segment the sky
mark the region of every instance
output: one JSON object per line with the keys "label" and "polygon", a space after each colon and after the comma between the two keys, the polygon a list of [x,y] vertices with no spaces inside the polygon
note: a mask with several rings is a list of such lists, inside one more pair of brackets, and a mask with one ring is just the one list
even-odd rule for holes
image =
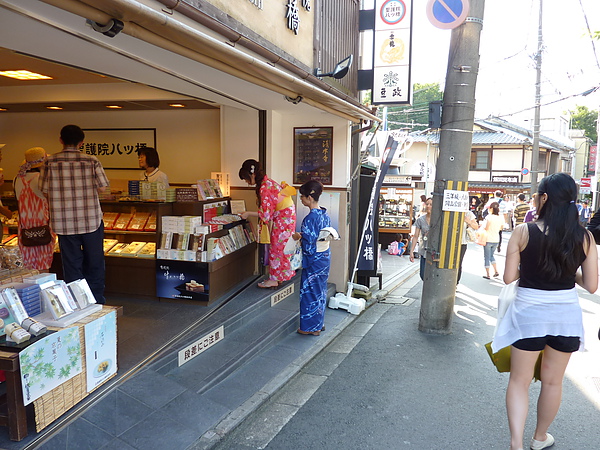
{"label": "sky", "polygon": [[[476,94],[476,118],[484,118],[490,115],[500,116],[509,121],[517,117],[514,113],[533,107],[535,103],[535,66],[532,58],[537,49],[539,18],[539,0],[485,0],[484,22],[480,42],[480,63]],[[598,109],[600,105],[600,90],[583,98],[579,94],[600,84],[600,41],[595,41],[596,53],[588,36],[584,11],[591,31],[600,31],[600,0],[544,0],[543,5],[543,36],[544,50],[542,56],[542,118],[557,115],[578,105],[584,105],[591,109]],[[426,17],[427,0],[413,0],[413,22],[412,83],[430,83],[439,82],[443,90],[447,66],[451,30],[436,29]],[[534,110],[530,109],[519,116],[529,115],[533,118]],[[572,96],[569,100],[555,101]]]}

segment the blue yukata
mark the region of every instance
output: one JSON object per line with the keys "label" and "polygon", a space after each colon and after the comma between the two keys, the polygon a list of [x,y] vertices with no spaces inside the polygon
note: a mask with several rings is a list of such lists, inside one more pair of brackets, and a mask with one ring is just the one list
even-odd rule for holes
{"label": "blue yukata", "polygon": [[331,226],[329,217],[324,207],[317,209],[311,209],[310,213],[304,218],[301,228],[301,243],[303,256],[302,261],[302,266],[300,296],[300,330],[309,332],[323,330],[324,318],[327,296],[327,282],[329,275],[331,257],[330,248],[322,252],[317,252],[317,240],[321,229]]}

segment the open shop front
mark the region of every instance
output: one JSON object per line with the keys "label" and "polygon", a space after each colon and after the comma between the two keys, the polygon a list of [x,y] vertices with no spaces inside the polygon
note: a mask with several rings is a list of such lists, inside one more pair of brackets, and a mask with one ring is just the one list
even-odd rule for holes
{"label": "open shop front", "polygon": [[[63,125],[75,122],[85,130],[88,142],[115,145],[125,138],[131,147],[139,144],[156,147],[161,157],[160,169],[168,175],[171,188],[181,188],[180,199],[201,180],[212,179],[214,173],[230,175],[230,192],[192,201],[169,202],[150,196],[150,201],[132,200],[129,181],[141,178],[136,153],[131,149],[118,154],[94,153],[103,164],[111,185],[111,194],[102,200],[102,211],[120,216],[144,215],[147,221],[142,228],[128,229],[131,218],[124,228],[107,229],[106,280],[107,309],[113,309],[118,318],[118,346],[113,368],[118,378],[132,373],[165,343],[208,315],[210,311],[259,277],[257,245],[250,239],[218,261],[183,261],[170,253],[157,254],[162,244],[163,226],[175,217],[192,216],[204,218],[210,208],[218,208],[218,215],[231,213],[231,200],[243,201],[248,210],[255,209],[256,199],[253,189],[242,186],[236,178],[240,164],[247,158],[266,160],[268,171],[278,171],[278,178],[293,180],[293,127],[317,124],[332,127],[336,166],[330,188],[338,203],[341,224],[346,223],[346,179],[349,168],[349,120],[303,104],[297,105],[286,101],[283,96],[194,61],[173,54],[131,37],[125,37],[116,44],[96,35],[83,21],[73,22],[71,14],[53,10],[53,24],[7,9],[1,15],[0,61],[39,73],[56,75],[49,83],[38,82],[25,86],[19,82],[2,80],[1,142],[5,144],[2,165],[7,182],[2,187],[4,205],[15,211],[16,205],[10,180],[16,175],[26,149],[40,145],[50,154],[61,151],[58,134]],[[156,253],[144,256],[123,252],[110,254],[112,240],[116,245],[137,243],[154,244]],[[332,280],[343,286],[348,264],[340,247],[340,264],[332,264]],[[4,281],[19,282],[18,250],[5,247],[4,251],[12,256],[15,267],[6,270]],[[173,283],[171,296],[158,290],[161,277]],[[56,255],[52,270],[60,277],[60,255]],[[229,232],[227,227],[209,229],[217,237]],[[14,373],[17,366],[12,356],[10,370]],[[344,240],[348,229],[341,228],[340,233]],[[152,216],[156,225],[146,226]],[[247,224],[237,224],[247,231]]]}

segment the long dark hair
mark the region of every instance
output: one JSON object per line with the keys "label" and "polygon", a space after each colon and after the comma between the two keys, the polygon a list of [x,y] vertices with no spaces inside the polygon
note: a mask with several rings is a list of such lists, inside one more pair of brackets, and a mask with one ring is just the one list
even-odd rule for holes
{"label": "long dark hair", "polygon": [[241,180],[251,183],[251,175],[254,174],[256,186],[255,187],[255,191],[257,198],[257,200],[260,204],[260,188],[263,181],[266,175],[263,171],[261,164],[257,161],[253,159],[247,159],[242,165],[239,171],[239,176]]}
{"label": "long dark hair", "polygon": [[543,178],[540,182],[538,188],[538,203],[543,195],[547,194],[547,200],[538,210],[538,220],[543,221],[543,234],[539,258],[539,265],[542,275],[554,279],[561,278],[565,275],[574,273],[585,258],[584,243],[589,244],[590,240],[587,232],[578,222],[578,211],[575,201],[577,197],[577,186],[572,177],[565,173],[556,173]]}

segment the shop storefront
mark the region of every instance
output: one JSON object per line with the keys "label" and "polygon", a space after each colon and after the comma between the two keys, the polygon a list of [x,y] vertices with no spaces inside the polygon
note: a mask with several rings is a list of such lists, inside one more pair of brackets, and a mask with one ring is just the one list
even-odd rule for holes
{"label": "shop storefront", "polygon": [[[81,1],[0,1],[0,59],[4,69],[26,68],[34,72],[53,76],[52,80],[32,82],[1,81],[0,141],[4,144],[2,165],[7,182],[15,176],[26,149],[40,145],[50,154],[61,150],[57,135],[64,124],[74,123],[82,127],[91,142],[117,142],[124,134],[129,141],[157,148],[161,158],[160,170],[168,174],[171,187],[194,187],[198,180],[211,179],[213,173],[230,174],[230,196],[216,199],[228,203],[232,199],[244,202],[248,210],[256,210],[255,192],[236,177],[243,160],[253,158],[262,161],[270,178],[297,185],[298,149],[296,144],[297,129],[328,130],[330,147],[327,157],[330,171],[324,184],[342,240],[333,244],[331,282],[344,287],[349,273],[350,219],[348,178],[352,172],[351,161],[356,160],[353,130],[375,117],[351,98],[326,91],[324,82],[305,81],[295,72],[265,61],[265,56],[231,44],[229,40],[187,16],[156,3],[152,8],[141,5],[139,13],[127,8],[134,2],[100,1],[94,8]],[[107,230],[105,237],[122,242],[155,242],[160,249],[161,217],[189,215],[189,204],[151,202],[129,203],[118,201],[129,194],[129,181],[141,178],[136,153],[132,147],[116,153],[89,146],[85,151],[99,157],[111,182],[112,197],[103,202],[103,211],[126,214],[134,210],[156,216],[156,230]],[[215,290],[207,293],[206,305],[237,291],[260,275],[255,243],[250,242],[217,264],[174,261],[161,264],[183,273],[176,265],[184,263],[197,278],[206,277]],[[165,297],[156,284],[159,257],[141,258],[107,255],[107,293],[117,305],[121,298],[132,295],[151,303]],[[305,9],[299,13],[302,25],[310,32],[309,39],[290,41],[299,30],[289,29],[287,20],[281,20],[270,38],[286,42],[284,50],[302,61],[309,59],[303,52],[312,53],[313,14]],[[98,23],[109,23],[110,11],[120,18],[126,30],[111,37],[98,30]],[[191,214],[202,217],[204,203],[199,200]],[[260,22],[262,11],[252,11],[254,24]],[[9,181],[3,188],[8,203],[11,189]],[[185,290],[187,279],[175,286]],[[97,22],[95,28],[85,21]],[[235,270],[237,277],[227,276]]]}

